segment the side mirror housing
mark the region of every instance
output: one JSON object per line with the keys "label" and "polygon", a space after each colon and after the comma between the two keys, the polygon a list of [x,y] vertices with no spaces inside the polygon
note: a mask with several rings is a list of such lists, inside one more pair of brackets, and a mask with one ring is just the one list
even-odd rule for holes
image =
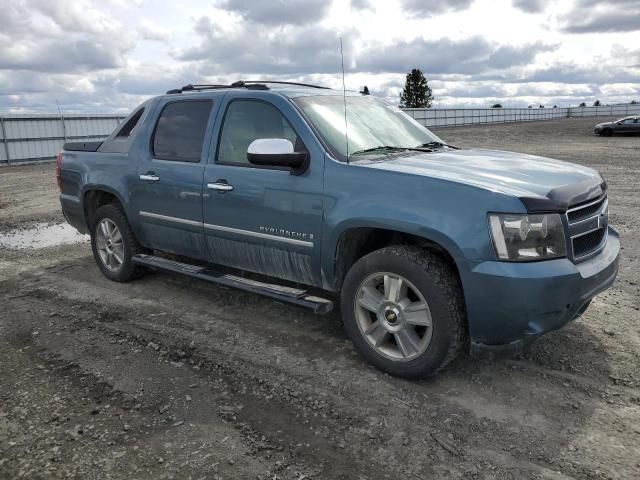
{"label": "side mirror housing", "polygon": [[254,165],[265,166],[286,167],[291,169],[291,175],[301,175],[307,169],[309,162],[309,155],[305,152],[295,152],[292,142],[286,139],[276,138],[255,139],[249,146],[247,150],[247,158],[250,163]]}

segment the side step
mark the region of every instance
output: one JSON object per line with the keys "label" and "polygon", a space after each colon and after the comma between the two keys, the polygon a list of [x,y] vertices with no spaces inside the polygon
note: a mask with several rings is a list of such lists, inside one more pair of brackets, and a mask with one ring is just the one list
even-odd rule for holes
{"label": "side step", "polygon": [[163,258],[158,256],[139,254],[132,258],[134,263],[147,267],[175,272],[224,286],[258,294],[278,301],[291,304],[310,309],[317,314],[329,313],[333,308],[333,302],[329,300],[310,295],[305,290],[257,281],[219,272],[212,267],[192,265]]}

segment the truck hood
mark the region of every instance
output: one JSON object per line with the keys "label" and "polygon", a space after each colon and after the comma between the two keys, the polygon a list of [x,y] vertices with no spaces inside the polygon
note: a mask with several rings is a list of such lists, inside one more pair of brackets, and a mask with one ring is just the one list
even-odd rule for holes
{"label": "truck hood", "polygon": [[543,157],[512,152],[483,149],[443,149],[433,152],[407,152],[369,160],[365,159],[354,162],[355,164],[371,168],[417,175],[462,183],[518,197],[530,212],[555,211],[567,210],[568,206],[583,202],[602,195],[606,190],[605,182],[596,170],[579,165]]}

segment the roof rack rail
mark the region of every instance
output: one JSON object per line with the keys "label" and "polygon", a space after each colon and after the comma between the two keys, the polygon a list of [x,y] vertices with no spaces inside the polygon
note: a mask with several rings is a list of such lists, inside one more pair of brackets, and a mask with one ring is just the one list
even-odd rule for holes
{"label": "roof rack rail", "polygon": [[240,81],[234,83],[255,84],[276,84],[291,85],[322,89],[331,89],[330,87],[322,86],[311,84],[295,82],[286,81],[268,80],[250,80],[246,81]]}
{"label": "roof rack rail", "polygon": [[277,84],[301,86],[322,89],[331,89],[327,87],[303,83],[271,80],[251,80],[245,81],[239,80],[228,85],[218,84],[188,84],[180,88],[168,90],[165,94],[177,94],[189,91],[211,90],[216,89],[241,88],[260,90],[266,90],[270,88],[265,84]]}

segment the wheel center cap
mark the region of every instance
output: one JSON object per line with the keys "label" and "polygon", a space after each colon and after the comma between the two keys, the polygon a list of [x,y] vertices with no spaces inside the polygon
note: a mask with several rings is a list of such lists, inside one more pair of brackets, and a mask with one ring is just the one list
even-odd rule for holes
{"label": "wheel center cap", "polygon": [[387,310],[385,313],[385,318],[388,322],[392,324],[395,323],[398,319],[398,317],[396,313],[392,310]]}

